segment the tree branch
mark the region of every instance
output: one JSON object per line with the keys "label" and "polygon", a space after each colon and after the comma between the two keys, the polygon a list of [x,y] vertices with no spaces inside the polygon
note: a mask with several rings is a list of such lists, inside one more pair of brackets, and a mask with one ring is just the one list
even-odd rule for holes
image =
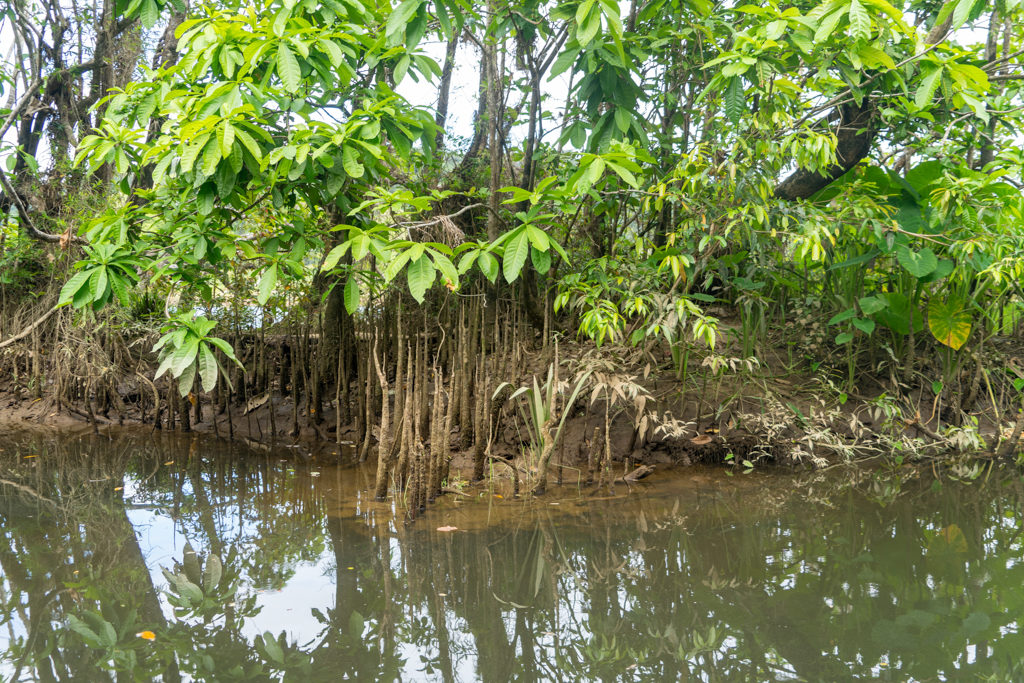
{"label": "tree branch", "polygon": [[32,332],[42,324],[57,310],[57,306],[54,306],[35,321],[28,326],[21,332],[14,336],[0,343],[0,349],[10,346],[31,334]]}

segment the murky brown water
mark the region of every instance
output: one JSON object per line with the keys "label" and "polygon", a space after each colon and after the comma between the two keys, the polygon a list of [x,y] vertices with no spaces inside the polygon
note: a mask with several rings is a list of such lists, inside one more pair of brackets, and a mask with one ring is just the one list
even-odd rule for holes
{"label": "murky brown water", "polygon": [[117,438],[9,433],[0,436],[0,655],[0,679],[8,680],[298,680],[558,680],[844,681],[849,680],[1024,680],[1024,524],[1024,487],[1018,470],[983,473],[971,482],[836,471],[817,476],[769,473],[729,476],[721,469],[657,473],[631,492],[620,484],[614,497],[565,488],[533,501],[511,500],[507,490],[478,487],[440,501],[412,525],[395,519],[390,505],[371,501],[369,468],[319,465],[296,457],[294,448],[259,453],[220,441],[123,432]]}

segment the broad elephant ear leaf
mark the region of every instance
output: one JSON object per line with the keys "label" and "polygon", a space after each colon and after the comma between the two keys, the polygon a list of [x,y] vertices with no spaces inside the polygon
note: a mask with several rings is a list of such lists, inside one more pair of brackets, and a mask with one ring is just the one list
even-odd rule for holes
{"label": "broad elephant ear leaf", "polygon": [[939,264],[938,258],[931,249],[925,248],[918,252],[914,252],[907,247],[902,246],[896,249],[896,255],[897,259],[902,266],[915,277],[919,279],[924,278],[936,270]]}
{"label": "broad elephant ear leaf", "polygon": [[935,339],[941,343],[955,350],[959,350],[969,338],[972,328],[972,319],[964,301],[956,298],[951,298],[944,302],[934,298],[928,305],[928,327]]}

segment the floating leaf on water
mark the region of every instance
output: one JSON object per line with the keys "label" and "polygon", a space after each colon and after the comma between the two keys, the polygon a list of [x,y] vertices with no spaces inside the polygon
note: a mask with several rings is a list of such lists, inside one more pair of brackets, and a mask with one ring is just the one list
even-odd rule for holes
{"label": "floating leaf on water", "polygon": [[444,532],[451,532],[457,530],[457,527],[453,526],[441,526],[436,529],[437,531]]}

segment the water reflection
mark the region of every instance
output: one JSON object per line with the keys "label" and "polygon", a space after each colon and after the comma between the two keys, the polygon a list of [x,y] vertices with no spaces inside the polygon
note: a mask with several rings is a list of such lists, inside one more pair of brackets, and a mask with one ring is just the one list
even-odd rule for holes
{"label": "water reflection", "polygon": [[393,522],[390,509],[367,496],[371,473],[352,466],[330,467],[296,459],[286,451],[255,454],[223,442],[126,433],[116,438],[13,435],[0,446],[0,679],[16,681],[113,680],[691,680],[1022,680],[1024,581],[1021,541],[1024,489],[1018,472],[995,473],[969,484],[947,483],[937,490],[920,481],[751,475],[726,479],[720,472],[690,472],[655,480],[642,494],[605,500],[571,494],[525,504],[489,495],[437,505],[413,525]]}

